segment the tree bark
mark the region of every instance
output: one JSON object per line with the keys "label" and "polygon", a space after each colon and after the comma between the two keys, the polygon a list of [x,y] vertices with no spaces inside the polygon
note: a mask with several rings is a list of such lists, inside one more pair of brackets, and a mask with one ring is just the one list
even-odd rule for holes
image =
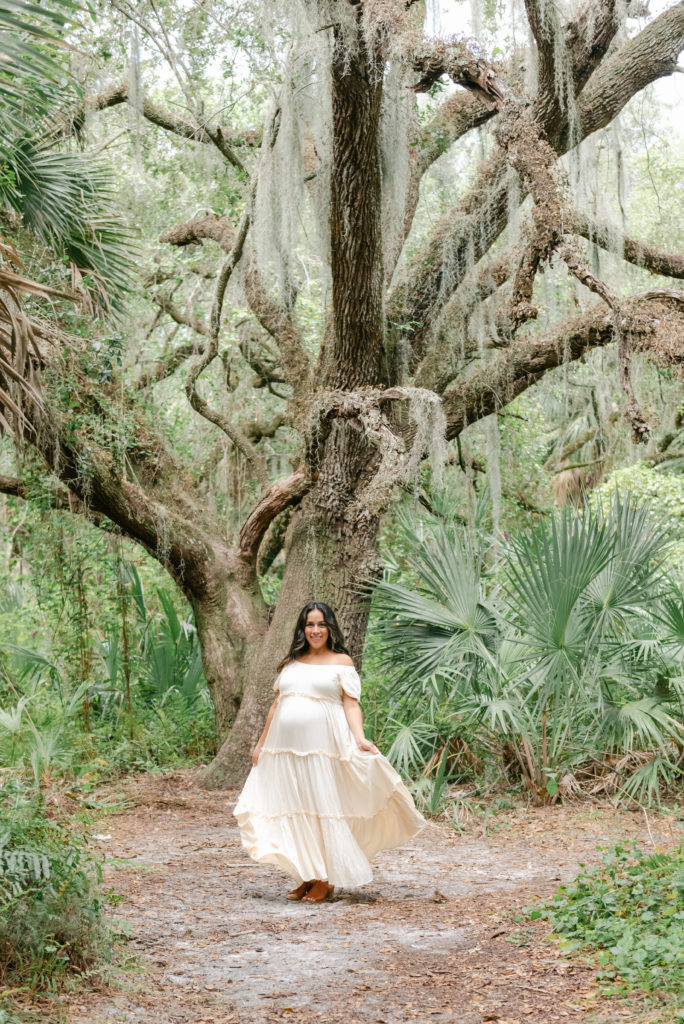
{"label": "tree bark", "polygon": [[[315,456],[320,464],[317,480],[292,517],[286,541],[287,560],[280,599],[258,655],[250,669],[250,683],[229,737],[201,778],[204,786],[217,788],[241,784],[250,767],[250,753],[258,737],[271,696],[276,667],[289,648],[298,612],[309,600],[323,600],[335,609],[354,661],[360,666],[368,615],[368,602],[361,592],[363,582],[378,572],[377,536],[379,516],[362,514],[354,500],[375,464],[375,451],[354,422],[335,421]],[[384,356],[383,257],[381,230],[381,181],[378,141],[382,95],[382,77],[360,34],[357,49],[345,58],[340,48],[332,69],[333,153],[331,173],[331,244],[332,308],[322,362],[324,385],[345,390],[376,384],[382,373]]]}
{"label": "tree bark", "polygon": [[268,707],[273,698],[272,689],[278,663],[288,651],[297,617],[302,607],[313,599],[323,601],[335,609],[356,666],[361,667],[368,612],[368,601],[361,591],[363,580],[376,575],[379,567],[376,545],[377,519],[363,525],[345,520],[343,509],[331,518],[321,519],[319,501],[322,495],[313,492],[294,513],[286,542],[287,561],[281,592],[272,621],[251,651],[245,650],[244,674],[248,681],[236,719],[228,737],[212,762],[200,776],[200,784],[213,790],[241,785],[251,766],[251,752],[263,727]]}

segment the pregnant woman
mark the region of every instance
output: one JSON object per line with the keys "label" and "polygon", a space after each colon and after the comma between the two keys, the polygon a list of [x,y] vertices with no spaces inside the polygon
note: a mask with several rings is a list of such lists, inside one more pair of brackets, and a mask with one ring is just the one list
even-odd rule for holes
{"label": "pregnant woman", "polygon": [[373,879],[369,860],[378,850],[394,847],[410,839],[425,823],[402,780],[376,746],[365,738],[359,699],[362,686],[331,607],[319,602],[310,602],[300,612],[289,653],[280,664],[274,686],[276,694],[260,738],[252,754],[252,768],[234,810],[246,850],[256,861],[278,865],[300,883],[287,898],[318,903],[331,896],[335,886],[359,886]]}

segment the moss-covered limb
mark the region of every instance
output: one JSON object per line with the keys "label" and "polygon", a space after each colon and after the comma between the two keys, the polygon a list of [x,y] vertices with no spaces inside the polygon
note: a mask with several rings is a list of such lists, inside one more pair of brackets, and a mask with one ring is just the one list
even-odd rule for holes
{"label": "moss-covered limb", "polygon": [[[140,99],[141,112],[144,118],[154,125],[180,137],[197,143],[214,145],[231,165],[244,172],[244,164],[235,152],[235,148],[258,147],[260,135],[259,131],[251,130],[238,134],[229,126],[207,122],[203,124],[182,117],[177,114],[154,103],[144,92]],[[101,111],[129,102],[129,82],[123,81],[111,85],[97,94],[85,97],[82,103],[68,111],[57,125],[53,133],[55,141],[83,131],[87,114],[92,111]]]}
{"label": "moss-covered limb", "polygon": [[[515,345],[502,352],[497,360],[477,368],[471,375],[448,389],[444,394],[443,403],[447,421],[447,439],[455,438],[469,425],[505,406],[549,371],[565,362],[580,359],[590,349],[607,345],[615,340],[613,312],[595,307],[563,322],[550,332],[530,340],[518,340]],[[676,293],[646,292],[623,301],[624,329],[630,333],[632,350],[642,352],[657,363],[674,365],[680,372],[684,362],[684,314],[682,310],[682,297]]]}
{"label": "moss-covered limb", "polygon": [[541,0],[524,0],[527,20],[536,44],[537,58],[537,78],[538,102],[548,102],[560,105],[560,99],[556,85],[557,77],[557,65],[566,51],[564,35],[560,21],[560,13],[555,4],[549,4]]}
{"label": "moss-covered limb", "polygon": [[575,87],[575,94],[579,95],[593,72],[604,57],[612,43],[625,17],[642,17],[648,14],[648,5],[641,0],[595,0],[590,4],[580,5],[575,16],[565,24],[565,41],[571,64]]}
{"label": "moss-covered limb", "polygon": [[191,314],[178,308],[169,297],[159,293],[153,295],[153,301],[157,304],[161,311],[167,314],[174,322],[180,326],[187,326],[198,334],[204,337],[209,337],[209,329],[207,325]]}
{"label": "moss-covered limb", "polygon": [[284,547],[287,532],[291,519],[294,506],[290,506],[273,519],[265,535],[259,551],[257,569],[259,576],[264,576],[269,570]]}
{"label": "moss-covered limb", "polygon": [[245,293],[250,309],[261,326],[273,340],[279,354],[280,366],[266,379],[281,380],[296,388],[299,398],[304,398],[310,392],[312,372],[311,363],[305,348],[304,340],[289,310],[284,306],[271,298],[259,272],[256,261],[252,252],[247,252],[245,260],[244,283]]}
{"label": "moss-covered limb", "polygon": [[[418,130],[412,143],[413,156],[409,192],[416,195],[411,214],[414,212],[420,178],[438,157],[469,131],[484,124],[496,114],[496,108],[480,99],[472,92],[462,91],[451,95],[439,106],[431,118]],[[605,54],[619,24],[615,0],[600,0],[590,6],[586,5],[577,17],[564,26],[564,38],[573,76],[575,95],[579,94],[596,67]],[[507,81],[515,79],[515,71],[507,65],[504,76]],[[538,109],[544,105],[544,99],[538,95],[536,102]]]}
{"label": "moss-covered limb", "polygon": [[474,128],[483,125],[496,114],[496,109],[477,98],[474,94],[464,91],[458,91],[449,96],[437,109],[429,120],[424,123],[417,132],[411,144],[416,176],[420,177],[453,144]]}
{"label": "moss-covered limb", "polygon": [[202,589],[205,572],[214,555],[214,539],[223,537],[222,525],[204,508],[187,468],[169,452],[161,435],[146,421],[144,413],[135,403],[135,393],[122,392],[117,377],[95,384],[91,373],[99,369],[88,361],[92,353],[78,337],[68,338],[36,321],[34,333],[37,348],[29,360],[41,383],[41,398],[37,401],[25,400],[26,439],[45,461],[51,473],[69,490],[68,508],[96,517],[102,516],[119,526],[123,533],[141,544],[167,568],[185,590]]}
{"label": "moss-covered limb", "polygon": [[187,359],[196,354],[198,347],[197,341],[193,339],[179,344],[141,372],[137,385],[140,389],[144,390],[172,375]]}
{"label": "moss-covered limb", "polygon": [[631,425],[635,440],[645,441],[650,433],[650,426],[641,411],[632,382],[630,332],[623,320],[622,301],[606,283],[589,270],[577,250],[576,240],[562,239],[566,219],[572,222],[575,214],[566,199],[565,192],[556,172],[556,154],[541,136],[536,122],[530,120],[524,109],[513,108],[509,116],[503,117],[496,131],[497,138],[512,165],[519,174],[524,190],[530,193],[534,203],[532,211],[533,236],[520,261],[514,282],[510,310],[513,332],[527,321],[536,317],[538,311],[530,304],[535,277],[540,266],[556,251],[572,275],[607,304],[613,313],[614,334],[617,345],[620,385],[626,404],[625,414]]}
{"label": "moss-covered limb", "polygon": [[201,375],[218,355],[218,342],[224,297],[228,281],[241,257],[249,225],[249,212],[246,212],[234,237],[233,245],[226,255],[218,272],[214,299],[208,325],[203,332],[207,340],[204,348],[191,363],[188,370],[185,387],[187,397],[193,409],[205,419],[219,427],[244,456],[256,477],[263,487],[268,486],[268,476],[264,458],[244,432],[228,417],[220,410],[211,406],[197,391],[197,384]]}
{"label": "moss-covered limb", "polygon": [[634,330],[630,320],[627,327],[632,333],[631,343],[633,351],[643,353],[660,365],[671,366],[679,376],[684,376],[684,346],[681,341],[684,334],[684,292],[664,289],[654,289],[633,297],[629,300],[627,305],[641,301],[646,304],[644,312],[658,318],[654,322],[657,328],[651,336]]}
{"label": "moss-covered limb", "polygon": [[0,492],[11,497],[20,497],[25,499],[30,496],[30,487],[22,480],[18,478],[5,475],[0,475]]}
{"label": "moss-covered limb", "polygon": [[159,241],[180,247],[195,244],[199,244],[207,238],[216,241],[225,253],[230,253],[236,243],[236,228],[228,216],[220,217],[212,212],[206,212],[172,226],[160,236]]}
{"label": "moss-covered limb", "polygon": [[548,249],[538,237],[532,240],[525,250],[519,262],[513,285],[513,290],[510,303],[510,318],[512,327],[516,329],[528,321],[537,317],[539,311],[532,303],[532,297],[535,278],[541,263],[549,257]]}
{"label": "moss-covered limb", "polygon": [[574,19],[563,25],[557,5],[540,0],[525,0],[527,18],[537,46],[537,93],[535,101],[535,113],[551,137],[568,116],[573,105],[595,69],[604,57],[618,30],[630,4],[620,5],[614,0],[598,0],[582,6]]}
{"label": "moss-covered limb", "polygon": [[[99,527],[107,529],[108,520],[103,516],[81,502],[78,498],[59,483],[55,483],[47,493],[42,489],[40,493],[41,508],[47,504],[51,509],[69,512],[73,514],[80,514]],[[37,497],[35,488],[22,479],[5,475],[0,475],[0,493],[28,501]]]}
{"label": "moss-covered limb", "polygon": [[684,252],[668,252],[629,236],[610,224],[592,219],[583,212],[575,212],[571,223],[565,225],[568,230],[580,235],[609,252],[613,252],[628,262],[656,274],[676,279],[684,279]]}
{"label": "moss-covered limb", "polygon": [[[603,58],[596,67],[578,101],[579,121],[582,139],[610,124],[632,97],[656,80],[676,72],[678,56],[684,48],[684,1],[657,16],[636,35]],[[567,125],[561,125],[559,132],[551,141],[560,155],[574,143],[569,139]]]}
{"label": "moss-covered limb", "polygon": [[236,330],[238,337],[238,346],[243,357],[256,375],[253,385],[256,389],[274,383],[285,384],[286,380],[280,365],[280,355],[269,333],[250,318],[236,325]]}
{"label": "moss-covered limb", "polygon": [[617,346],[620,387],[626,402],[625,414],[631,425],[634,439],[644,443],[650,435],[651,427],[641,411],[633,386],[631,337],[628,322],[623,315],[623,301],[602,280],[598,279],[580,259],[574,247],[561,245],[556,249],[570,271],[579,281],[605,301],[613,312],[614,336]]}
{"label": "moss-covered limb", "polygon": [[[471,266],[482,258],[506,226],[511,211],[524,197],[524,190],[519,196],[510,195],[506,156],[499,150],[481,165],[472,189],[457,206],[439,220],[427,241],[406,264],[387,300],[388,322],[419,324],[412,335],[413,344],[420,350],[427,333]],[[559,125],[550,125],[549,138],[556,155],[562,155],[571,145],[610,123],[632,97],[651,82],[675,71],[678,54],[684,47],[684,1],[651,21],[639,34],[602,60],[579,97],[577,108],[578,139],[570,139],[566,115]]]}
{"label": "moss-covered limb", "polygon": [[454,38],[448,41],[438,40],[429,41],[422,38],[412,41],[407,47],[410,54],[409,60],[414,70],[421,76],[414,88],[416,92],[425,92],[443,75],[447,75],[452,81],[473,93],[480,101],[495,111],[508,93],[508,87],[501,77],[499,70],[490,62],[475,54],[465,41]]}
{"label": "moss-covered limb", "polygon": [[[466,363],[479,354],[478,340],[469,329],[472,315],[482,308],[482,303],[504,286],[509,279],[519,256],[518,240],[493,261],[482,260],[467,274],[462,283],[452,296],[423,346],[423,351],[414,353],[416,384],[442,394],[446,388],[463,369]],[[491,348],[505,347],[510,341],[508,329],[506,334],[489,335],[482,347]],[[521,227],[521,236],[525,237],[528,231]]]}
{"label": "moss-covered limb", "polygon": [[54,474],[79,500],[87,509],[103,515],[120,527],[123,533],[143,546],[169,570],[183,589],[202,588],[203,565],[212,560],[213,521],[206,516],[181,484],[182,476],[175,472],[169,492],[160,481],[144,483],[120,472],[109,452],[75,432],[65,418],[53,410],[46,409],[32,414],[32,444],[41,454]]}
{"label": "moss-covered limb", "polygon": [[[257,586],[255,568],[225,543],[225,527],[211,514],[185,470],[165,451],[162,441],[138,418],[139,430],[134,431],[137,459],[133,450],[119,465],[103,439],[89,436],[86,417],[74,418],[44,406],[30,410],[31,430],[27,438],[68,490],[68,509],[73,512],[83,511],[92,519],[102,518],[117,525],[125,536],[141,545],[168,571],[188,597],[195,612],[205,673],[211,692],[221,735],[225,734],[235,717],[244,687],[244,656],[254,657],[255,646],[266,627],[266,609]],[[7,480],[8,486],[21,492],[20,485]]]}

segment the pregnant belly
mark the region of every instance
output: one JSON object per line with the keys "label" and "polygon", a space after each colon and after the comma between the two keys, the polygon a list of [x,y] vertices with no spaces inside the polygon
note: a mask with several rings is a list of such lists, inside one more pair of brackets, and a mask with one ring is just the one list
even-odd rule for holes
{"label": "pregnant belly", "polygon": [[[304,697],[291,696],[281,698],[265,743],[265,748],[290,750],[300,753],[319,751],[327,751],[332,754],[337,754],[344,739],[342,732],[346,724],[342,707]],[[340,721],[340,712],[345,722]]]}

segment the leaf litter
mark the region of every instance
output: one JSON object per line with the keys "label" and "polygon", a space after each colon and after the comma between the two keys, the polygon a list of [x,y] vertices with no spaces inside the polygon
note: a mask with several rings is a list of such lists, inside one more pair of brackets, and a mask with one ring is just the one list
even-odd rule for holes
{"label": "leaf litter", "polygon": [[124,898],[112,912],[131,935],[127,949],[137,953],[137,970],[126,974],[120,987],[78,993],[63,998],[65,1024],[267,1024],[288,1020],[297,1024],[400,1024],[457,1021],[461,1024],[555,1024],[646,1020],[637,1008],[606,999],[598,993],[591,964],[569,960],[548,937],[549,924],[519,916],[536,897],[547,898],[586,865],[600,862],[602,846],[629,837],[648,849],[672,847],[678,838],[670,816],[617,811],[610,807],[517,808],[499,817],[487,836],[478,825],[460,836],[442,823],[431,823],[406,846],[379,854],[374,860],[375,881],[359,889],[336,891],[333,901],[311,906],[285,900],[292,881],[278,868],[254,864],[242,849],[232,810],[238,793],[198,790],[193,770],[134,777],[106,788],[128,799],[126,811],[109,815],[96,828],[111,838],[92,841],[107,859],[104,882]]}

